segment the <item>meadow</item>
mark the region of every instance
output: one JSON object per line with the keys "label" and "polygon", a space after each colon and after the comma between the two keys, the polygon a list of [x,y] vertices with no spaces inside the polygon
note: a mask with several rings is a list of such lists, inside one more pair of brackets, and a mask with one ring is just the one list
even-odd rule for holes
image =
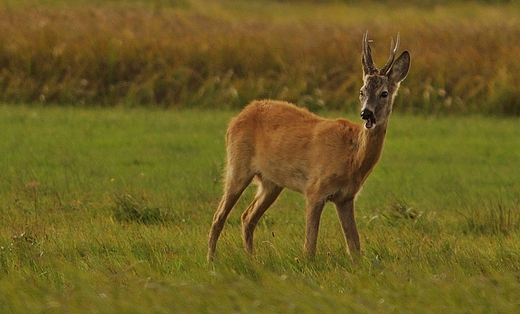
{"label": "meadow", "polygon": [[[462,117],[428,118],[396,113],[392,117],[383,157],[366,184],[357,202],[357,218],[364,256],[358,265],[351,265],[333,207],[328,205],[324,212],[316,259],[308,261],[302,253],[305,203],[301,195],[286,190],[262,219],[256,234],[257,254],[252,259],[243,251],[240,235],[240,214],[253,196],[254,189],[247,190],[228,221],[219,244],[215,264],[206,263],[206,241],[212,216],[221,195],[220,175],[224,162],[224,131],[233,111],[102,108],[88,109],[65,107],[5,106],[0,107],[0,141],[3,145],[0,174],[0,312],[5,313],[40,312],[46,313],[83,312],[165,313],[266,312],[272,313],[357,312],[479,312],[512,313],[520,308],[520,224],[518,179],[520,151],[510,148],[519,146],[520,132],[517,118]],[[327,112],[327,116],[345,115],[339,112]]]}
{"label": "meadow", "polygon": [[[0,3],[0,313],[336,313],[389,313],[514,313],[520,310],[520,168],[519,87],[520,77],[520,5],[515,1],[407,1],[313,1],[93,0],[19,0]],[[350,263],[334,208],[328,204],[323,214],[316,259],[308,259],[302,254],[305,198],[286,190],[263,217],[255,233],[255,257],[246,256],[240,235],[240,215],[254,195],[254,188],[247,189],[225,225],[214,264],[206,261],[207,234],[222,192],[221,174],[225,163],[224,136],[228,120],[254,98],[282,98],[329,117],[346,117],[359,122],[358,92],[361,85],[361,36],[369,29],[377,64],[385,62],[391,37],[401,34],[401,47],[412,54],[412,71],[402,85],[391,119],[382,158],[369,178],[355,205],[363,255],[357,266]]]}

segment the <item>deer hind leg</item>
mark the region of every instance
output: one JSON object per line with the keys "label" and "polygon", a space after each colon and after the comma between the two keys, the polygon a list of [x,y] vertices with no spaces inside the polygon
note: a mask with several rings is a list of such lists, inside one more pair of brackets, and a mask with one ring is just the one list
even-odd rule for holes
{"label": "deer hind leg", "polygon": [[208,261],[212,261],[216,248],[217,242],[226,220],[231,210],[236,203],[243,192],[251,182],[254,175],[243,169],[241,171],[228,165],[228,167],[225,182],[225,191],[220,203],[214,215],[209,235],[208,248],[208,256],[207,254]]}
{"label": "deer hind leg", "polygon": [[256,226],[261,217],[265,212],[277,198],[283,189],[283,188],[273,183],[258,176],[259,184],[257,193],[253,201],[242,215],[242,228],[244,244],[246,250],[249,254],[253,254],[253,234]]}
{"label": "deer hind leg", "polygon": [[306,223],[306,229],[304,249],[305,254],[310,257],[314,257],[316,253],[318,233],[321,215],[325,204],[325,200],[315,200],[308,197],[307,200]]}
{"label": "deer hind leg", "polygon": [[337,212],[344,235],[348,250],[350,254],[352,259],[356,259],[360,253],[360,243],[359,236],[355,220],[354,207],[354,199],[349,199],[341,201],[335,202]]}

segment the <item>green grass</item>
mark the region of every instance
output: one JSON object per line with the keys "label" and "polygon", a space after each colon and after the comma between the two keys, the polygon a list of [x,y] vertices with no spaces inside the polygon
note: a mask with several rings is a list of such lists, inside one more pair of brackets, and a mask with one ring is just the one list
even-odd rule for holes
{"label": "green grass", "polygon": [[[85,312],[110,313],[316,313],[320,312],[513,313],[520,310],[520,191],[518,187],[520,131],[517,118],[497,118],[518,114],[519,49],[515,43],[519,35],[518,3],[429,1],[425,10],[424,1],[401,5],[396,1],[247,1],[156,0],[148,2],[128,0],[115,1],[25,0],[0,3],[0,97],[3,102],[23,105],[0,105],[0,313],[62,313]],[[323,215],[316,260],[307,260],[302,254],[305,201],[301,195],[287,190],[261,220],[255,235],[256,256],[250,259],[241,247],[240,216],[255,192],[249,189],[231,214],[218,246],[215,264],[206,263],[206,240],[212,217],[221,196],[221,173],[225,159],[224,136],[227,122],[236,112],[215,109],[238,109],[252,99],[267,97],[289,100],[332,117],[346,112],[357,112],[357,92],[361,83],[359,44],[362,32],[370,29],[377,63],[385,61],[390,37],[401,31],[402,47],[412,52],[412,72],[403,84],[391,122],[382,159],[369,178],[357,202],[356,211],[363,252],[359,265],[351,265],[333,207],[328,205]],[[157,107],[192,108],[181,110],[161,110]],[[464,113],[468,116],[445,116],[451,113]],[[477,115],[493,112],[494,118]],[[67,104],[57,108],[46,104]]]}
{"label": "green grass", "polygon": [[[481,312],[512,313],[520,309],[520,216],[518,180],[520,176],[518,119],[485,118],[480,116],[428,118],[396,113],[392,116],[383,157],[368,180],[357,202],[357,218],[364,255],[359,265],[352,265],[345,251],[339,224],[332,207],[328,205],[323,215],[316,260],[306,260],[302,254],[305,202],[301,195],[286,190],[262,219],[256,233],[257,256],[250,259],[242,249],[239,226],[240,214],[254,193],[252,189],[247,191],[228,220],[217,249],[216,263],[206,264],[206,240],[212,216],[221,195],[220,173],[225,160],[224,137],[227,122],[234,112],[216,111],[101,108],[85,109],[0,105],[0,215],[0,312],[5,313],[41,312],[156,313],[170,312],[191,313],[240,312],[290,313],[345,312],[369,313],[378,312]],[[339,116],[340,112],[327,112],[327,116]]]}

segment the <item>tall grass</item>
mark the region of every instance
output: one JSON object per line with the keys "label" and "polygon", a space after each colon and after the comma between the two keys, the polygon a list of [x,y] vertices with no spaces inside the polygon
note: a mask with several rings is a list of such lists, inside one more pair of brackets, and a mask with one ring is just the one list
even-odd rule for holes
{"label": "tall grass", "polygon": [[18,4],[8,2],[0,7],[0,101],[13,103],[71,104],[78,106],[107,105],[148,105],[164,107],[240,108],[254,98],[271,98],[284,99],[312,109],[355,109],[361,80],[360,59],[360,38],[368,28],[373,39],[376,61],[381,64],[387,56],[390,38],[401,32],[402,48],[410,51],[412,56],[412,70],[401,91],[395,110],[429,113],[469,113],[473,112],[512,115],[520,115],[519,93],[520,73],[519,49],[520,23],[517,18],[520,8],[517,4],[488,4],[472,2],[423,6],[363,2],[359,4],[337,1],[314,2],[226,1],[209,2],[192,0],[167,2],[114,1],[90,4],[86,2],[53,1],[36,5],[29,0]]}

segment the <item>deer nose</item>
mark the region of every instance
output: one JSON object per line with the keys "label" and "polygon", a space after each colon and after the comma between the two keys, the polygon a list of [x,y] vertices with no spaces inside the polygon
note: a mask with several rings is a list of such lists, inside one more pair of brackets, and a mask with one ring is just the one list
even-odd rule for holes
{"label": "deer nose", "polygon": [[360,115],[363,120],[367,120],[373,117],[373,115],[374,115],[372,111],[368,109],[363,109],[360,114]]}

